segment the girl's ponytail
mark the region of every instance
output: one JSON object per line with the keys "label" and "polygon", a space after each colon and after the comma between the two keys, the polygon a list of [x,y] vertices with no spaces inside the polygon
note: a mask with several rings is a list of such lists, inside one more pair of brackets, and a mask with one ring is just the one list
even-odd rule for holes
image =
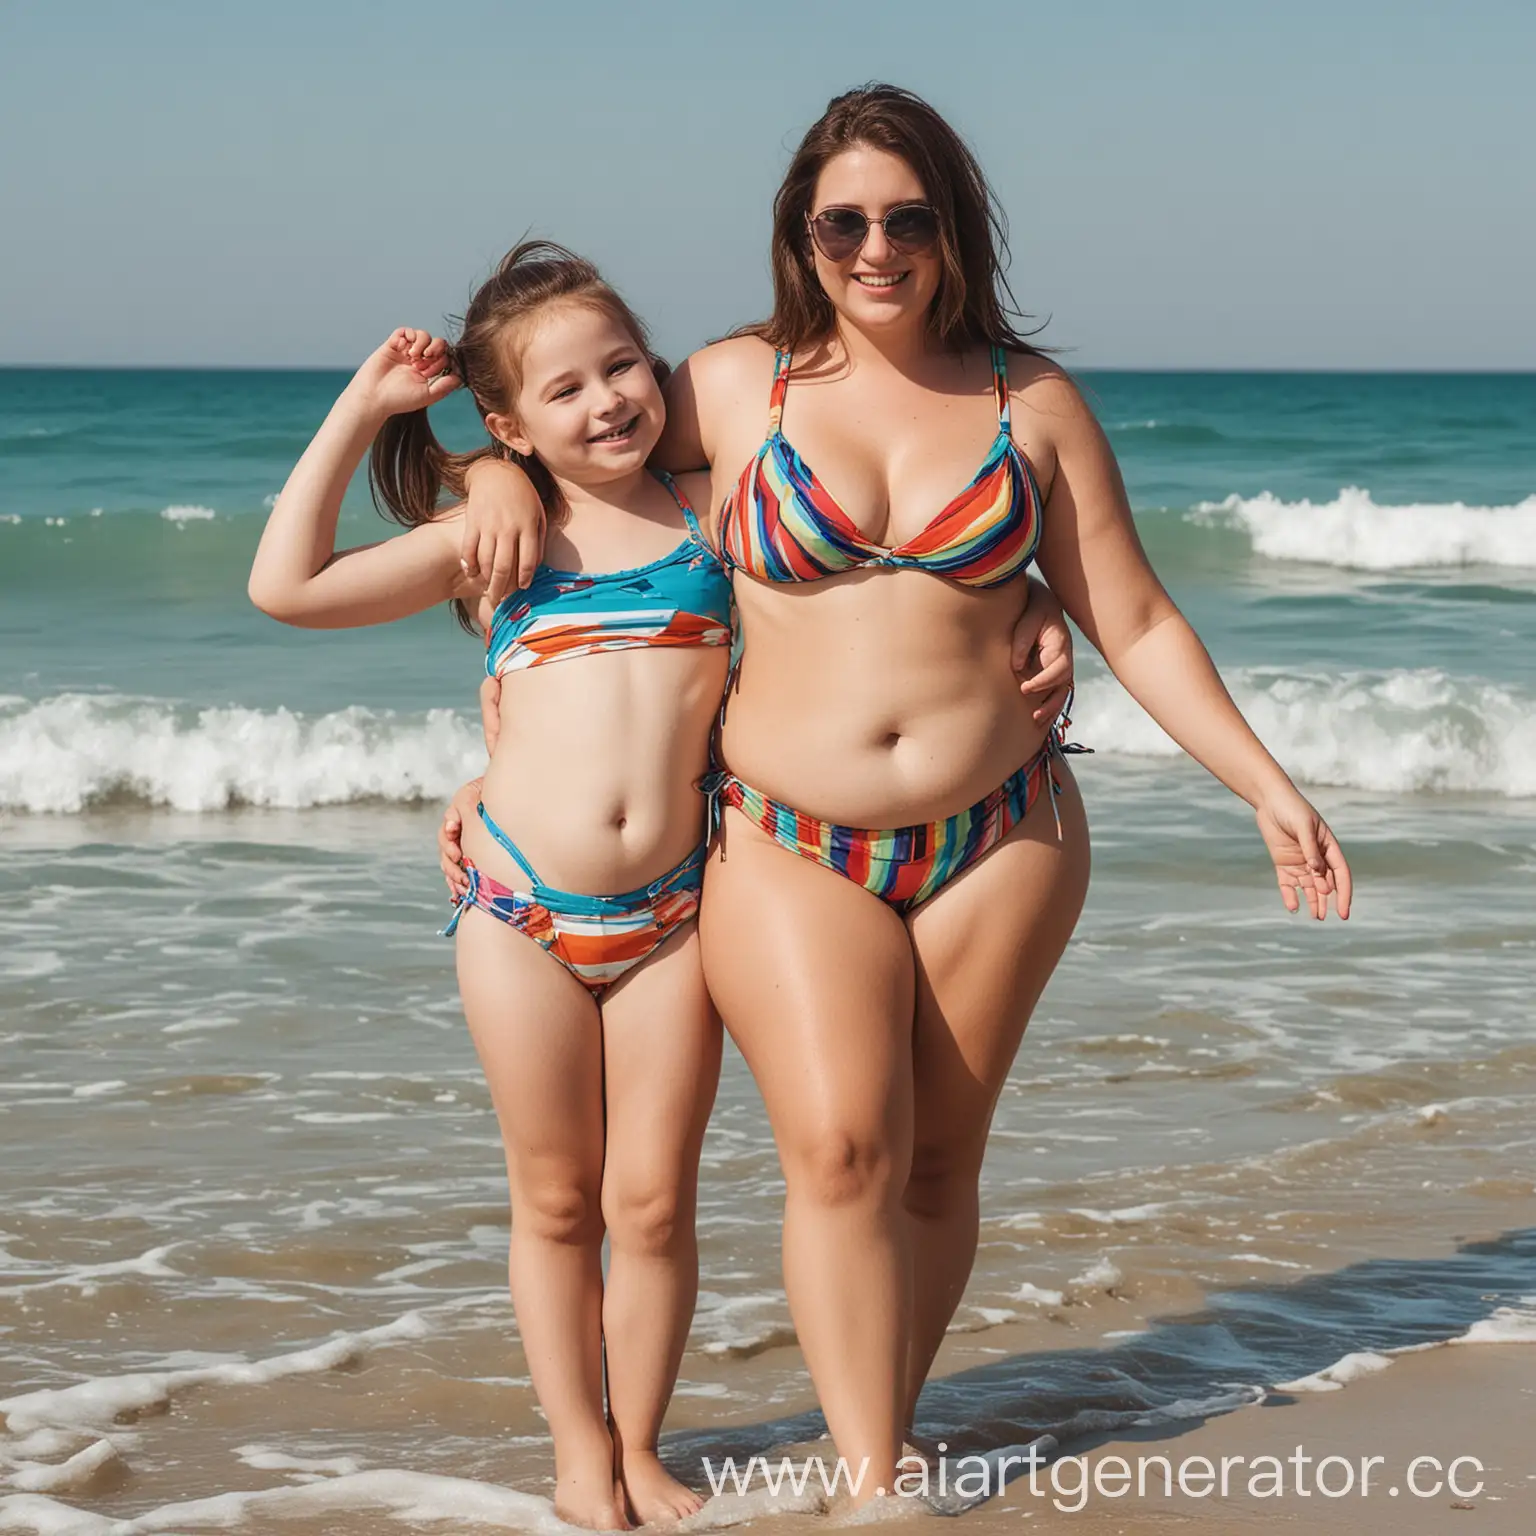
{"label": "girl's ponytail", "polygon": [[439,498],[445,484],[445,468],[450,455],[434,435],[426,408],[389,417],[374,440],[369,459],[369,482],[374,501],[392,520],[412,528],[433,519],[438,509]]}
{"label": "girl's ponytail", "polygon": [[[473,296],[462,322],[459,341],[449,349],[450,365],[471,397],[482,422],[490,414],[510,415],[519,389],[517,330],[550,303],[573,301],[608,313],[627,329],[646,356],[660,383],[668,373],[667,364],[651,352],[645,327],[591,263],[548,241],[525,241],[506,255],[491,278]],[[425,409],[388,418],[375,439],[369,458],[369,481],[376,505],[397,523],[414,528],[435,518],[443,493],[460,500],[467,495],[467,469],[478,460],[494,456],[516,464],[529,476],[552,522],[566,511],[559,488],[546,466],[537,457],[518,454],[498,439],[471,453],[452,453],[438,442]],[[463,599],[453,603],[460,625],[478,637],[481,632]]]}
{"label": "girl's ponytail", "polygon": [[[368,468],[370,490],[376,507],[404,527],[417,527],[432,520],[438,514],[443,491],[462,499],[467,491],[465,474],[470,463],[496,453],[491,447],[468,453],[452,453],[442,445],[431,428],[427,408],[389,417],[373,440]],[[452,605],[461,628],[483,639],[481,630],[463,599],[454,599]]]}

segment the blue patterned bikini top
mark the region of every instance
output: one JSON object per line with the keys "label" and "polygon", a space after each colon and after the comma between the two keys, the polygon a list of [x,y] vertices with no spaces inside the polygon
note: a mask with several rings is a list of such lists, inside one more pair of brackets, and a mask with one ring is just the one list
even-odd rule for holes
{"label": "blue patterned bikini top", "polygon": [[669,475],[661,475],[687,520],[687,534],[674,550],[647,565],[611,572],[588,573],[560,570],[541,563],[529,588],[508,595],[497,607],[489,630],[486,661],[487,675],[497,676],[573,657],[651,646],[729,646],[732,638],[731,583],[718,557],[708,544],[692,510]]}

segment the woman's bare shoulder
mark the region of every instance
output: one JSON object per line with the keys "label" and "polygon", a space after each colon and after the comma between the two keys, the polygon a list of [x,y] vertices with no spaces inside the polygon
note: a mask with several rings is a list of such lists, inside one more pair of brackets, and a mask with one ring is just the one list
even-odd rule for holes
{"label": "woman's bare shoulder", "polygon": [[709,345],[691,354],[672,375],[666,384],[667,425],[655,456],[655,463],[676,472],[714,463],[718,453],[732,454],[746,421],[758,418],[766,420],[773,368],[773,349],[756,336],[739,335]]}
{"label": "woman's bare shoulder", "polygon": [[1108,453],[1108,447],[1082,387],[1065,368],[1052,359],[1038,353],[1009,353],[1008,366],[1009,394],[1013,405],[1012,436],[1028,459],[1045,499],[1049,500],[1062,458],[1077,460],[1085,452]]}
{"label": "woman's bare shoulder", "polygon": [[696,391],[704,390],[729,396],[744,392],[771,380],[775,354],[773,348],[758,335],[741,334],[708,344],[691,354],[682,366],[688,373]]}
{"label": "woman's bare shoulder", "polygon": [[1053,359],[1039,354],[1015,353],[1009,356],[1009,393],[1016,407],[1015,416],[1028,420],[1035,435],[1053,442],[1060,437],[1071,438],[1084,432],[1097,433],[1097,419],[1083,388],[1064,367]]}
{"label": "woman's bare shoulder", "polygon": [[1033,400],[1044,404],[1058,402],[1065,403],[1074,398],[1081,400],[1080,390],[1068,370],[1051,357],[1039,353],[1010,351],[1007,355],[1009,393],[1016,400]]}

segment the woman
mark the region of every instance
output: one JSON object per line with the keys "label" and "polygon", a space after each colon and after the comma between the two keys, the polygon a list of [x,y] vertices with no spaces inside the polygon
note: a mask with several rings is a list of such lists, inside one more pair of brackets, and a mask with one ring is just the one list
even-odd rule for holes
{"label": "woman", "polygon": [[[719,840],[706,872],[700,927],[707,984],[763,1094],[786,1178],[783,1273],[796,1331],[839,1454],[866,1470],[861,1499],[891,1488],[918,1393],[966,1284],[978,1239],[978,1180],[992,1112],[1029,1018],[1080,914],[1089,878],[1088,826],[1072,775],[1018,691],[1008,659],[1030,557],[1120,681],[1178,743],[1254,809],[1288,909],[1348,916],[1350,873],[1333,835],[1244,722],[1201,644],[1146,562],[1109,444],[1069,378],[1022,339],[1006,320],[1000,217],[974,157],[933,108],[901,89],[876,85],[837,97],[799,146],[775,202],[772,250],[775,308],[768,322],[694,354],[672,379],[660,463],[671,470],[710,465],[714,533],[730,566],[746,645],[719,739]],[[504,469],[486,467],[471,488],[471,510],[495,500]]]}

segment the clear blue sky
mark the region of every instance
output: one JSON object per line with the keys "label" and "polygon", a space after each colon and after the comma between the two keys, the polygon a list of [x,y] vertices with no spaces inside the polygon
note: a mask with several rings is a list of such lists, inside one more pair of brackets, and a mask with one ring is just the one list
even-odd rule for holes
{"label": "clear blue sky", "polygon": [[0,362],[348,364],[397,323],[439,324],[503,250],[530,229],[592,254],[646,316],[671,355],[765,310],[768,206],[792,145],[836,90],[878,77],[926,94],[974,144],[1012,219],[1015,292],[1076,366],[1536,367],[1535,3],[1531,0],[989,0],[757,0],[757,4],[444,0],[0,0]]}

